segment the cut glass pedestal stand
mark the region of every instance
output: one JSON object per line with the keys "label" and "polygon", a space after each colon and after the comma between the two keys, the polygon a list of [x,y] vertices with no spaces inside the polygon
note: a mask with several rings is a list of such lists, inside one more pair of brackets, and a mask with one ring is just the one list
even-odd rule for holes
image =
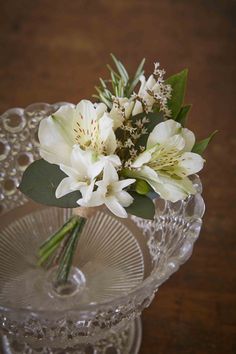
{"label": "cut glass pedestal stand", "polygon": [[80,238],[68,286],[59,292],[53,285],[55,269],[46,271],[36,266],[36,256],[39,245],[66,221],[71,214],[71,210],[40,206],[28,201],[16,188],[27,165],[39,157],[38,150],[37,128],[39,121],[59,108],[63,103],[52,105],[41,103],[28,106],[26,109],[10,109],[0,117],[0,174],[1,189],[0,193],[1,207],[0,256],[0,325],[2,337],[2,353],[7,354],[55,353],[98,354],[138,354],[141,341],[141,327],[140,316],[143,309],[149,306],[159,286],[190,257],[194,243],[200,232],[204,210],[204,204],[201,194],[201,184],[198,176],[193,176],[194,183],[197,187],[198,193],[183,201],[172,203],[159,199],[155,200],[156,212],[154,220],[150,221],[131,216],[127,220],[119,219],[104,209],[99,210],[87,222]]}

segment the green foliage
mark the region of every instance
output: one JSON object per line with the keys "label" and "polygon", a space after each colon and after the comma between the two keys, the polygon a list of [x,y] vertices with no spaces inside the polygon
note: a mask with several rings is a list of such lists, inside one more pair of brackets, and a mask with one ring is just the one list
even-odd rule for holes
{"label": "green foliage", "polygon": [[144,218],[145,219],[153,219],[153,218],[155,214],[155,207],[153,201],[149,198],[147,196],[141,195],[136,192],[129,192],[134,199],[133,203],[128,207],[127,206],[126,210],[129,214]]}
{"label": "green foliage", "polygon": [[178,122],[184,127],[186,123],[188,114],[191,109],[192,105],[185,105],[187,106],[183,106],[180,110],[176,118],[177,123]]}
{"label": "green foliage", "polygon": [[133,93],[134,89],[138,83],[141,75],[145,74],[144,73],[143,67],[145,62],[145,58],[143,58],[139,65],[135,74],[132,80],[130,81],[129,86],[128,88],[127,86],[127,95],[129,98],[132,93]]}
{"label": "green foliage", "polygon": [[183,104],[185,93],[187,79],[188,71],[189,70],[185,69],[183,71],[168,78],[165,83],[171,85],[172,88],[171,99],[168,100],[168,108],[171,110],[172,114],[171,118],[175,120],[180,111]]}
{"label": "green foliage", "polygon": [[208,145],[212,139],[218,131],[217,130],[213,132],[209,137],[205,139],[200,141],[200,142],[195,143],[194,148],[193,146],[192,152],[196,153],[200,155],[202,155],[206,149]]}
{"label": "green foliage", "polygon": [[19,190],[23,193],[28,197],[38,203],[46,205],[59,207],[70,208],[74,208],[79,206],[76,202],[81,196],[80,192],[78,191],[70,193],[61,198],[57,199],[55,196],[55,192],[57,187],[62,179],[66,177],[66,174],[60,170],[59,166],[51,164],[42,159],[35,161],[25,170],[19,188]]}
{"label": "green foliage", "polygon": [[112,106],[112,96],[121,97],[125,97],[129,98],[133,92],[134,89],[138,83],[141,75],[144,73],[143,68],[145,61],[145,59],[142,60],[138,67],[136,72],[132,78],[130,78],[128,73],[121,61],[119,61],[112,53],[111,56],[117,70],[114,70],[111,66],[107,66],[110,72],[111,79],[107,80],[100,79],[100,86],[95,87],[97,94],[93,96],[106,104],[110,109]]}

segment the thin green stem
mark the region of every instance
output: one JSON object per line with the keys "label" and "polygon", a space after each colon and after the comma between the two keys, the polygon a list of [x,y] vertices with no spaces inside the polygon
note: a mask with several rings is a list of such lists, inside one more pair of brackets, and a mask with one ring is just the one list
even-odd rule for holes
{"label": "thin green stem", "polygon": [[55,244],[51,247],[51,248],[47,250],[42,254],[37,262],[37,265],[40,266],[44,263],[46,262],[53,252],[55,252],[55,251],[59,246],[59,244],[57,243]]}
{"label": "thin green stem", "polygon": [[67,233],[71,231],[72,227],[73,229],[74,227],[78,221],[78,216],[73,216],[54,234],[49,237],[40,247],[39,251],[39,255],[40,257],[44,255],[45,253],[50,251],[55,249],[55,245],[58,245],[64,238]]}
{"label": "thin green stem", "polygon": [[59,265],[59,267],[57,273],[57,284],[63,284],[67,282],[70,271],[72,265],[73,259],[76,249],[79,238],[86,220],[85,218],[80,217],[80,218],[77,222],[72,231],[68,243],[65,248],[64,253],[61,258]]}
{"label": "thin green stem", "polygon": [[48,258],[46,263],[44,263],[44,267],[47,269],[49,269],[59,264],[65,249],[69,241],[71,235],[72,234],[68,233],[61,242],[58,246],[58,247]]}

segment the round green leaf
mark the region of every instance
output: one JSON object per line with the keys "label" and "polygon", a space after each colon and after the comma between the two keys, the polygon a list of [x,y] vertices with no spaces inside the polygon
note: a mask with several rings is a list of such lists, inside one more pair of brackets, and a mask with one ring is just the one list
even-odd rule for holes
{"label": "round green leaf", "polygon": [[62,179],[66,177],[66,174],[60,170],[59,166],[51,164],[44,160],[40,159],[33,162],[25,171],[22,178],[19,188],[19,190],[23,193],[28,197],[38,203],[46,205],[67,208],[74,208],[79,206],[76,202],[81,197],[81,193],[78,191],[73,192],[68,194],[63,197],[57,199],[55,196],[55,192],[58,186]]}
{"label": "round green leaf", "polygon": [[155,214],[155,207],[153,202],[149,197],[142,195],[141,195],[136,192],[129,192],[130,194],[134,199],[133,203],[128,207],[127,206],[126,210],[129,214],[144,218],[145,219],[153,219]]}

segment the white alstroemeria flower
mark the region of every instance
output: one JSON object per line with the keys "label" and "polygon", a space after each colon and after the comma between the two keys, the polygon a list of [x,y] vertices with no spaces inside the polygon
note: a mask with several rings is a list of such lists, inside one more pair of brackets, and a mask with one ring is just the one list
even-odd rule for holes
{"label": "white alstroemeria flower", "polygon": [[129,118],[132,112],[133,106],[134,108],[134,103],[133,99],[124,98],[120,97],[114,97],[112,108],[109,114],[112,119],[113,119],[114,125],[114,129],[116,129],[121,126],[124,121],[124,120]]}
{"label": "white alstroemeria flower", "polygon": [[113,129],[113,121],[106,111],[106,106],[102,103],[95,105],[91,102],[83,99],[75,108],[69,105],[63,106],[56,112],[52,115],[44,119],[40,123],[39,130],[40,154],[47,162],[58,164],[63,164],[69,166],[70,164],[71,153],[74,145],[77,144],[84,150],[91,150],[98,155],[113,155],[117,147],[115,135]]}
{"label": "white alstroemeria flower", "polygon": [[71,155],[69,165],[60,164],[60,169],[69,177],[66,177],[61,181],[56,190],[56,197],[59,198],[65,195],[74,191],[78,190],[82,193],[83,197],[86,201],[90,199],[93,191],[96,178],[102,171],[104,167],[104,161],[94,159],[94,153],[90,150],[85,151],[81,149],[78,145],[74,145]]}
{"label": "white alstroemeria flower", "polygon": [[103,180],[96,182],[98,189],[92,193],[90,200],[85,200],[84,197],[78,200],[78,204],[82,206],[91,207],[97,206],[105,204],[109,210],[117,216],[125,219],[128,215],[124,207],[128,207],[134,201],[131,195],[123,189],[135,182],[135,179],[129,179],[119,180],[119,178],[116,170],[112,164],[109,163],[105,165],[103,176]]}
{"label": "white alstroemeria flower", "polygon": [[146,150],[138,156],[132,165],[133,170],[135,168],[134,175],[147,181],[158,194],[164,199],[175,202],[181,199],[185,199],[187,195],[196,193],[194,186],[188,177],[190,175],[199,172],[203,167],[204,161],[200,155],[190,152],[192,149],[195,142],[194,134],[190,130],[181,127],[179,123],[173,120],[168,120],[158,124],[150,134],[147,141]]}

